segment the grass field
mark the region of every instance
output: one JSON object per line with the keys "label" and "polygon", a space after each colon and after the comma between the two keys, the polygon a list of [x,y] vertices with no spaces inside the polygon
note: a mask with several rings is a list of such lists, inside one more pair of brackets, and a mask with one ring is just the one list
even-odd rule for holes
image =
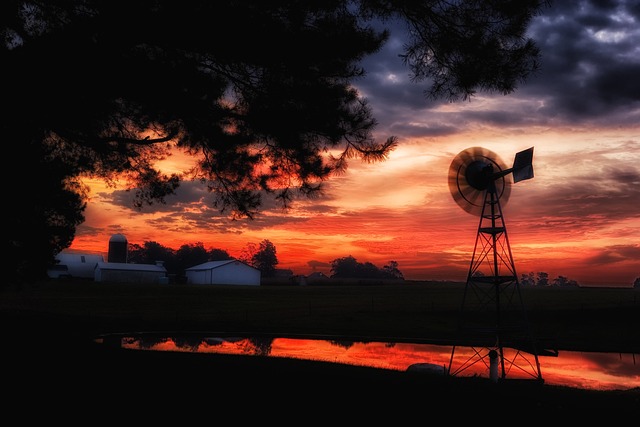
{"label": "grass field", "polygon": [[[518,409],[520,416],[531,410],[527,418],[545,420],[555,414],[570,415],[574,420],[587,419],[595,413],[609,417],[600,419],[613,421],[624,413],[636,414],[640,404],[640,390],[602,392],[536,384],[509,383],[495,384],[473,379],[437,378],[371,368],[307,361],[244,356],[167,354],[97,348],[93,339],[101,333],[143,331],[201,331],[338,336],[365,340],[379,338],[416,341],[450,340],[456,329],[464,283],[410,282],[389,285],[277,286],[250,287],[106,284],[89,281],[60,281],[0,290],[0,332],[3,338],[3,386],[12,392],[4,407],[28,417],[38,415],[24,406],[46,407],[49,419],[86,421],[77,407],[100,412],[103,422],[135,406],[136,412],[128,421],[150,422],[155,418],[166,422],[172,415],[196,413],[200,415],[231,411],[242,420],[264,421],[264,412],[302,410],[316,422],[359,421],[413,422],[427,412],[451,412],[459,420]],[[522,288],[522,297],[534,335],[553,341],[562,350],[640,353],[640,290],[628,288]],[[453,408],[459,404],[466,408],[462,413]]]}
{"label": "grass field", "polygon": [[[3,312],[44,314],[77,319],[87,333],[123,332],[139,330],[201,330],[229,332],[259,332],[281,334],[341,335],[355,337],[387,337],[416,340],[435,340],[451,338],[458,326],[460,308],[465,286],[460,283],[426,282],[405,282],[389,285],[273,286],[238,286],[109,284],[86,281],[50,281],[27,289],[3,291],[0,308]],[[640,353],[640,290],[631,288],[523,288],[521,293],[527,319],[535,336],[565,350],[606,351]]]}

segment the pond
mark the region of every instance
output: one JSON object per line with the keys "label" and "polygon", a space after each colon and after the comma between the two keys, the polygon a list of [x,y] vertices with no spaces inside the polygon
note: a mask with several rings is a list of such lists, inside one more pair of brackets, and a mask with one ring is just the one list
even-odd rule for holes
{"label": "pond", "polygon": [[[144,351],[170,351],[248,355],[260,357],[273,357],[294,358],[373,367],[404,371],[422,367],[444,374],[451,365],[453,346],[448,345],[402,342],[362,342],[345,340],[338,337],[324,338],[293,337],[229,336],[218,334],[202,334],[179,336],[167,334],[138,334],[104,335],[95,341],[111,346]],[[598,390],[621,390],[640,387],[640,355],[623,353],[600,353],[569,351],[558,351],[554,356],[539,356],[540,374],[546,384]],[[489,365],[478,363],[463,374],[471,376],[491,377]],[[455,346],[456,357],[471,357],[478,352],[478,348]],[[511,355],[521,353],[516,350],[504,348],[504,358],[508,360]],[[518,370],[508,373],[507,378],[524,378]],[[529,359],[535,359],[531,354]]]}

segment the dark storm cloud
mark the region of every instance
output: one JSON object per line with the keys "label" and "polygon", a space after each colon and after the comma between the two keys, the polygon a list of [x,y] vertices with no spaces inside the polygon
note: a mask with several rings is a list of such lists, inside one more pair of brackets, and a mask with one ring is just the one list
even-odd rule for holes
{"label": "dark storm cloud", "polygon": [[314,271],[318,268],[330,267],[331,265],[330,263],[314,260],[312,260],[307,262],[307,265],[312,268],[313,272]]}
{"label": "dark storm cloud", "polygon": [[605,177],[610,179],[614,185],[626,187],[631,186],[630,190],[637,190],[640,186],[640,169],[631,167],[625,168],[608,167],[603,170]]}
{"label": "dark storm cloud", "polygon": [[[638,26],[640,19],[639,10],[622,1],[600,2],[587,1],[571,2],[553,2],[552,7],[534,20],[530,28],[530,34],[542,51],[541,70],[521,87],[524,95],[545,99],[545,107],[540,110],[541,114],[575,122],[587,120],[602,123],[612,120],[614,115],[622,113],[621,124],[637,121],[640,104],[640,87],[636,76],[640,75],[640,32]],[[633,113],[625,116],[624,112]]]}
{"label": "dark storm cloud", "polygon": [[[426,86],[414,83],[410,79],[410,70],[403,62],[399,55],[403,53],[403,45],[406,40],[406,30],[404,25],[397,22],[390,22],[384,24],[390,31],[390,38],[382,47],[379,52],[364,59],[361,64],[365,71],[366,77],[360,80],[355,81],[355,85],[361,93],[363,97],[367,99],[375,117],[379,123],[378,130],[381,134],[381,138],[392,135],[415,136],[421,136],[426,134],[438,136],[447,134],[455,129],[444,126],[425,125],[430,114],[428,109],[436,106],[442,102],[428,102],[424,92]],[[410,126],[410,117],[423,115],[423,127]]]}
{"label": "dark storm cloud", "polygon": [[637,221],[640,216],[640,171],[640,144],[636,141],[622,141],[617,143],[601,144],[585,144],[580,149],[570,154],[546,154],[537,167],[535,185],[523,191],[512,192],[508,210],[519,216],[546,224],[554,224],[569,232],[587,231],[596,227],[604,227],[613,222]]}
{"label": "dark storm cloud", "polygon": [[[104,231],[102,227],[96,227],[84,224],[82,226],[77,228],[76,232],[76,236],[92,236],[97,235],[101,232]],[[120,232],[122,231],[117,231]]]}
{"label": "dark storm cloud", "polygon": [[[628,260],[633,259],[640,260],[640,245],[617,245],[604,248],[598,255],[590,257],[585,260],[585,265],[606,265]],[[637,274],[640,274],[639,270]]]}
{"label": "dark storm cloud", "polygon": [[[191,181],[183,181],[174,195],[167,196],[164,204],[160,203],[155,203],[151,205],[144,205],[139,212],[142,213],[168,212],[173,212],[177,207],[184,206],[192,206],[199,204],[204,207],[211,206],[212,197],[208,192],[205,185],[199,182]],[[100,196],[110,201],[111,204],[137,212],[134,206],[135,189],[129,191],[125,190],[117,190],[110,193],[101,193]]]}
{"label": "dark storm cloud", "polygon": [[604,224],[614,221],[621,221],[640,217],[640,206],[637,202],[640,198],[640,185],[621,187],[619,181],[614,179],[602,178],[595,179],[591,177],[585,176],[547,187],[541,187],[517,194],[517,204],[514,204],[515,195],[509,201],[509,210],[513,212],[522,212],[524,217],[535,218],[545,218],[552,217],[557,220],[563,218],[579,222],[584,222],[584,227],[593,227],[600,223]]}
{"label": "dark storm cloud", "polygon": [[[130,211],[132,215],[143,214],[154,215],[144,219],[145,224],[151,227],[160,235],[164,232],[188,232],[194,229],[203,230],[212,229],[212,233],[233,234],[240,234],[250,231],[256,231],[287,227],[293,229],[299,228],[308,221],[308,217],[303,217],[291,215],[289,210],[285,209],[269,195],[264,196],[260,215],[256,215],[253,219],[243,218],[231,220],[228,212],[221,212],[213,203],[214,197],[207,189],[205,185],[198,181],[184,181],[177,190],[176,194],[166,197],[166,204],[156,203],[149,205],[144,205],[140,210],[134,209],[134,191],[116,190],[111,193],[99,193],[98,196],[106,202]],[[290,207],[294,207],[299,211],[318,216],[335,213],[337,208],[326,203],[334,199],[327,182],[327,191],[321,198],[311,199],[295,196]],[[80,234],[91,234],[96,231],[85,226]]]}
{"label": "dark storm cloud", "polygon": [[509,111],[499,110],[477,111],[472,111],[465,114],[466,119],[471,122],[480,122],[498,127],[501,126],[522,126],[532,124],[539,124],[540,118],[531,119],[537,115],[537,111],[534,105],[523,105],[518,107],[513,108]]}
{"label": "dark storm cloud", "polygon": [[[134,206],[134,200],[135,190],[116,190],[110,193],[98,193],[100,197],[112,204],[132,211],[136,213],[150,214],[157,213],[177,213],[181,218],[196,222],[205,221],[209,222],[216,218],[223,222],[228,221],[228,212],[221,213],[219,208],[214,205],[214,195],[208,192],[206,185],[198,181],[183,181],[175,194],[166,197],[166,203],[155,203],[151,205],[145,205],[138,211]],[[301,207],[308,211],[319,213],[325,213],[335,209],[323,203],[333,198],[326,194],[320,200],[314,199],[310,200],[302,197],[293,199],[292,203],[299,208]],[[274,213],[271,219],[277,218],[279,213],[286,217],[286,209],[269,195],[263,195],[261,211]],[[256,218],[254,223],[262,222],[260,218]]]}
{"label": "dark storm cloud", "polygon": [[[409,70],[400,57],[406,31],[403,25],[396,23],[386,24],[392,33],[390,39],[376,55],[364,59],[363,64],[367,74],[356,86],[368,100],[378,121],[381,135],[391,134],[402,137],[441,136],[459,132],[474,123],[503,125],[583,123],[602,126],[635,125],[640,121],[640,33],[640,7],[633,2],[615,1],[556,1],[533,19],[528,32],[541,50],[541,68],[507,97],[512,100],[522,100],[521,105],[504,107],[497,105],[478,111],[473,108],[466,108],[465,102],[456,103],[460,113],[439,113],[438,108],[448,103],[444,100],[428,100],[425,95],[426,83],[411,82]],[[488,95],[499,100],[503,95],[479,93],[466,104],[475,107],[477,98]]]}

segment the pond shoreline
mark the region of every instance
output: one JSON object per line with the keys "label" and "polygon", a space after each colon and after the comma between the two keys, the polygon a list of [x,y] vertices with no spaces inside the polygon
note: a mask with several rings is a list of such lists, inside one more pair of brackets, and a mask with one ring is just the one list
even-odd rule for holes
{"label": "pond shoreline", "polygon": [[[100,402],[100,407],[125,408],[133,404],[138,408],[157,411],[167,405],[174,410],[202,405],[237,410],[247,406],[264,409],[285,407],[311,411],[318,420],[335,418],[339,412],[358,410],[358,420],[377,420],[381,417],[393,417],[394,421],[423,415],[426,408],[442,411],[456,404],[463,404],[464,412],[456,415],[457,419],[476,419],[479,414],[501,408],[533,409],[532,418],[542,420],[551,415],[571,415],[573,419],[587,419],[595,414],[611,416],[635,415],[640,404],[640,388],[628,390],[597,391],[549,385],[533,380],[502,380],[496,384],[483,377],[459,378],[319,361],[239,355],[143,351],[101,346],[80,336],[61,338],[52,321],[48,332],[23,337],[22,343],[14,340],[10,351],[4,350],[3,364],[12,367],[3,377],[4,385],[19,395],[32,395],[35,388],[44,400],[29,398],[30,402],[47,405],[81,405],[87,409]],[[246,414],[249,420],[257,414]],[[29,335],[34,330],[22,330]]]}
{"label": "pond shoreline", "polygon": [[[424,417],[426,412],[448,412],[454,403],[463,405],[465,411],[454,411],[458,418],[485,416],[510,407],[533,411],[533,417],[548,422],[548,414],[565,414],[591,421],[590,414],[635,414],[640,406],[640,388],[620,391],[597,391],[510,381],[495,384],[480,378],[455,379],[323,362],[246,356],[165,354],[99,347],[94,341],[99,334],[139,331],[223,331],[234,334],[251,333],[343,336],[354,340],[393,336],[397,340],[448,339],[455,324],[455,308],[459,305],[460,288],[445,286],[358,287],[321,289],[317,287],[249,289],[134,286],[74,283],[64,285],[50,284],[27,290],[5,290],[0,293],[0,333],[3,338],[4,385],[12,392],[7,407],[14,410],[32,404],[57,406],[80,405],[102,411],[106,407],[125,408],[133,404],[157,410],[160,401],[173,408],[238,408],[250,419],[255,408],[294,407],[308,410],[310,416],[340,418],[335,411],[341,409],[360,420],[380,421],[379,416],[392,416],[395,421],[409,415]],[[581,290],[532,290],[527,296],[530,318],[541,335],[557,339],[558,350],[639,353],[640,291],[629,289]],[[254,409],[246,413],[247,404]]]}

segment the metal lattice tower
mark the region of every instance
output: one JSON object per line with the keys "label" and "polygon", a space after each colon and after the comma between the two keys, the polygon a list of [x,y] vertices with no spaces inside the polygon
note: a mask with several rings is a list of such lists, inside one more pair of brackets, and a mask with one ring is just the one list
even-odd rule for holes
{"label": "metal lattice tower", "polygon": [[[507,176],[512,172],[516,181],[534,177],[531,165],[532,149],[518,153],[512,169],[501,169],[495,155],[487,150],[471,149],[462,153],[452,163],[449,180],[454,198],[469,213],[479,212],[480,218],[473,254],[469,268],[460,312],[457,345],[453,346],[448,370],[449,374],[455,376],[467,372],[471,375],[488,375],[493,379],[512,377],[542,379],[535,341],[529,327],[516,270],[509,242],[500,200],[506,201],[509,194]],[[454,194],[454,187],[459,197]]]}

